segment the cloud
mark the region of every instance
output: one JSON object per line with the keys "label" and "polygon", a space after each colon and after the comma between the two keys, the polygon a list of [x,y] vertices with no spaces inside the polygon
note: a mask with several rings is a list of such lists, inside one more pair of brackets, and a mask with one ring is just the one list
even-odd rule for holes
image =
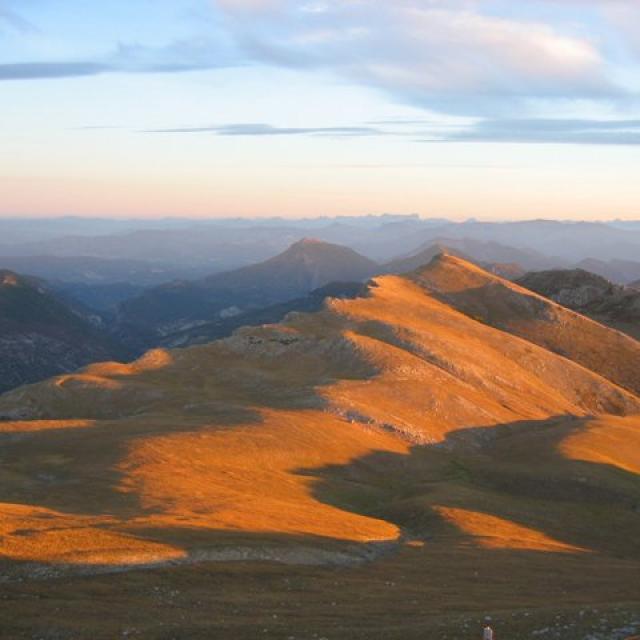
{"label": "cloud", "polygon": [[240,2],[218,0],[216,4],[228,17],[228,23],[245,55],[255,61],[297,68],[329,69],[355,82],[376,87],[414,104],[460,114],[490,114],[513,109],[514,103],[541,98],[617,98],[623,93],[611,80],[610,69],[594,42],[541,21],[507,18],[481,12],[482,2],[407,0],[382,2],[331,0],[309,3],[284,0]]}
{"label": "cloud", "polygon": [[377,135],[384,135],[383,131],[376,128],[365,126],[323,127],[277,127],[263,123],[233,123],[224,125],[214,126],[173,128],[146,130],[142,133],[210,133],[221,136],[293,136],[306,135],[340,137],[355,137]]}
{"label": "cloud", "polygon": [[640,42],[640,4],[626,0],[535,0],[522,4],[498,0],[207,0],[213,9],[209,22],[203,18],[199,35],[152,47],[134,43],[116,44],[109,54],[92,59],[31,61],[0,65],[0,80],[73,77],[111,73],[176,73],[251,65],[270,65],[309,71],[327,71],[344,80],[384,91],[395,101],[454,115],[504,119],[518,113],[541,115],[540,104],[551,110],[561,102],[588,101],[609,108],[633,108],[635,75],[627,60],[618,65],[618,48],[632,49],[621,42]]}
{"label": "cloud", "polygon": [[181,39],[159,47],[148,47],[136,43],[130,44],[120,43],[112,54],[107,58],[107,62],[113,69],[123,72],[145,72],[149,73],[166,72],[182,72],[230,67],[243,63],[224,43],[220,43],[217,38],[200,38]]}
{"label": "cloud", "polygon": [[0,64],[0,80],[40,79],[74,77],[95,75],[112,70],[110,66],[103,64],[88,62],[33,62],[31,63],[22,63]]}
{"label": "cloud", "polygon": [[476,123],[472,126],[420,140],[426,142],[465,142],[512,143],[584,144],[597,145],[622,145],[627,146],[640,145],[640,120],[597,120],[575,119],[487,119]]}
{"label": "cloud", "polygon": [[615,26],[618,32],[631,52],[637,56],[640,56],[640,4],[629,0],[624,2],[617,0],[612,0],[609,2],[602,2],[603,6],[603,13],[611,24]]}
{"label": "cloud", "polygon": [[388,136],[423,142],[543,143],[564,144],[640,145],[640,120],[548,119],[544,118],[506,119],[485,119],[453,126],[427,120],[394,120],[380,121],[374,126],[304,127],[279,127],[264,123],[232,123],[220,125],[185,127],[145,130],[141,133],[182,134],[211,134],[219,136],[260,137],[278,136],[347,137]]}
{"label": "cloud", "polygon": [[38,31],[35,26],[17,13],[5,7],[0,7],[0,27],[3,23],[13,30],[23,33],[30,33]]}
{"label": "cloud", "polygon": [[148,47],[137,44],[119,44],[110,54],[94,60],[66,61],[35,61],[16,63],[0,64],[0,80],[18,80],[62,78],[92,76],[107,73],[178,73],[234,66],[240,63],[237,58],[210,39],[197,39],[176,41],[161,47]]}

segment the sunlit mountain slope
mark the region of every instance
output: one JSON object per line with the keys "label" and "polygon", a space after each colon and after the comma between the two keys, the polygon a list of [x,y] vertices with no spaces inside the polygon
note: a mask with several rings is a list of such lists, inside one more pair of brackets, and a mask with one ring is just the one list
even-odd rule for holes
{"label": "sunlit mountain slope", "polygon": [[[290,315],[282,324],[240,330],[229,339],[181,350],[151,352],[133,364],[104,363],[0,396],[1,494],[3,572],[12,577],[56,576],[170,563],[176,565],[222,560],[275,560],[290,564],[336,564],[345,567],[371,562],[402,582],[406,595],[419,587],[425,575],[444,575],[442,602],[455,603],[460,593],[474,606],[514,607],[513,576],[518,575],[519,593],[532,607],[549,597],[549,587],[531,577],[553,566],[555,590],[573,590],[579,575],[594,575],[595,585],[574,593],[572,601],[627,602],[640,598],[634,578],[640,568],[640,408],[637,342],[457,258],[442,255],[411,275],[376,277],[365,296],[351,300],[329,300],[322,312]],[[471,574],[491,561],[493,577],[488,591],[478,591]],[[344,581],[356,580],[355,569],[345,569]],[[370,612],[381,606],[372,596]]]}

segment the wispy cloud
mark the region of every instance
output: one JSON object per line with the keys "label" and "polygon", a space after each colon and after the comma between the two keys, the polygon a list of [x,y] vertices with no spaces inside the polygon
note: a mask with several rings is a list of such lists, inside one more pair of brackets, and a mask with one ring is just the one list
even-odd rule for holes
{"label": "wispy cloud", "polygon": [[59,78],[85,76],[96,75],[113,69],[108,65],[90,62],[32,62],[30,63],[20,63],[0,64],[0,80],[13,80],[36,79]]}
{"label": "wispy cloud", "polygon": [[[640,88],[633,88],[632,55],[639,39],[640,3],[620,0],[533,0],[524,7],[504,0],[400,0],[375,2],[334,0],[209,0],[211,23],[204,19],[198,33],[157,47],[135,43],[113,44],[111,54],[76,60],[29,60],[0,65],[0,80],[73,77],[112,73],[179,73],[247,65],[267,65],[331,73],[351,83],[369,86],[391,95],[393,99],[441,113],[478,118],[507,118],[516,113],[540,115],[530,105],[546,104],[551,114],[554,104],[586,100],[611,108],[632,109]],[[287,135],[323,133],[298,131],[284,127],[260,131],[212,131],[220,135]],[[0,9],[0,19],[21,23],[15,14]]]}
{"label": "wispy cloud", "polygon": [[622,97],[624,91],[613,82],[607,60],[594,41],[569,29],[544,21],[513,17],[513,10],[505,17],[483,11],[483,2],[403,0],[376,3],[335,0],[313,3],[302,3],[283,0],[219,1],[215,4],[229,15],[229,24],[246,56],[260,62],[291,67],[329,69],[355,82],[376,87],[414,104],[451,113],[482,115],[509,113],[516,103],[532,99],[579,98],[609,99]]}
{"label": "wispy cloud", "polygon": [[143,133],[158,133],[169,134],[186,133],[190,134],[197,133],[208,133],[223,136],[298,136],[302,135],[344,137],[355,137],[377,135],[386,135],[381,129],[365,126],[323,127],[278,127],[263,123],[233,123],[215,126],[187,127],[142,130]]}
{"label": "wispy cloud", "polygon": [[616,145],[640,145],[640,120],[596,120],[574,119],[491,119],[478,122],[472,126],[419,140],[423,142],[475,142],[498,143],[532,143],[565,144]]}
{"label": "wispy cloud", "polygon": [[0,27],[4,24],[10,28],[21,33],[32,33],[37,31],[36,27],[31,23],[16,12],[6,7],[0,6]]}
{"label": "wispy cloud", "polygon": [[359,125],[328,127],[281,127],[263,123],[231,123],[219,125],[165,128],[142,130],[141,133],[166,134],[210,134],[218,136],[268,137],[273,136],[301,136],[352,137],[385,136],[432,143],[441,142],[529,143],[632,145],[640,145],[640,120],[546,119],[542,118],[516,119],[484,119],[453,126],[427,120],[385,120],[377,122],[377,126]]}
{"label": "wispy cloud", "polygon": [[165,46],[152,47],[135,44],[118,44],[112,52],[92,60],[31,61],[27,62],[0,64],[0,80],[20,80],[62,78],[92,76],[107,73],[178,73],[235,66],[243,63],[237,57],[211,39],[194,39],[173,41]]}

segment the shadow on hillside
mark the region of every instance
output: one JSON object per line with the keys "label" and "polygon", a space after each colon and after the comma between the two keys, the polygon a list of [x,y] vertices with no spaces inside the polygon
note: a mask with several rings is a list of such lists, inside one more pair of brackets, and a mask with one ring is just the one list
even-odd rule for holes
{"label": "shadow on hillside", "polygon": [[484,544],[484,535],[469,535],[442,517],[442,509],[458,509],[489,517],[488,527],[499,526],[498,520],[529,529],[567,546],[619,556],[640,557],[640,475],[613,465],[570,459],[560,451],[560,445],[566,438],[587,428],[592,419],[561,416],[542,421],[522,421],[490,427],[459,429],[448,434],[443,443],[413,447],[408,455],[378,451],[345,465],[331,465],[318,469],[298,469],[297,473],[314,478],[313,493],[317,500],[346,510],[392,522],[402,529],[406,537],[428,541],[450,539],[463,544]]}
{"label": "shadow on hillside", "polygon": [[[289,472],[312,479],[310,490],[317,501],[349,513],[380,519],[400,527],[407,539],[444,542],[451,548],[474,548],[478,554],[496,554],[501,550],[486,548],[491,541],[490,532],[469,532],[445,515],[448,508],[495,519],[484,522],[485,529],[510,523],[552,540],[545,551],[505,546],[503,550],[519,554],[561,552],[566,556],[583,549],[627,558],[640,555],[640,480],[638,475],[609,465],[569,460],[557,450],[561,440],[588,427],[589,418],[560,416],[537,422],[526,421],[450,432],[443,443],[413,447],[408,454],[376,452],[340,465],[299,469]],[[282,384],[269,385],[269,378],[238,382],[233,399],[222,397],[202,406],[202,415],[133,415],[125,421],[105,420],[87,428],[50,430],[33,433],[0,434],[0,502],[52,509],[65,515],[104,516],[122,520],[121,529],[126,528],[126,521],[162,513],[162,508],[142,504],[142,492],[121,490],[128,472],[121,467],[131,449],[141,440],[187,433],[198,435],[208,430],[261,425],[263,409],[301,410],[326,408],[321,389],[337,381],[332,368],[316,370],[305,365],[299,369],[308,374],[306,378],[291,376],[284,392]],[[171,544],[184,551],[219,544],[261,546],[268,540],[277,546],[298,545],[321,547],[333,545],[372,549],[376,547],[310,535],[267,534],[248,531],[222,531],[187,522],[181,527],[176,518],[171,525],[135,529],[149,541]],[[185,370],[178,392],[166,384],[179,402],[212,399],[206,372]],[[375,377],[375,371],[365,359],[350,370],[353,379],[363,380]],[[343,357],[352,364],[355,355],[340,342],[327,360],[339,371],[336,361]],[[165,368],[159,368],[148,375],[144,382],[151,388],[165,375]],[[268,334],[263,337],[247,336],[247,340],[277,341],[291,338]],[[344,429],[364,429],[357,423],[344,423]]]}
{"label": "shadow on hillside", "polygon": [[80,428],[53,428],[40,431],[0,433],[0,503],[22,504],[62,511],[71,514],[128,517],[154,512],[154,509],[144,508],[135,492],[123,492],[119,488],[125,475],[121,465],[136,442],[149,438],[201,431],[210,427],[222,429],[248,424],[258,425],[263,420],[259,412],[243,408],[222,412],[216,417],[215,410],[205,424],[200,418],[185,419],[160,416],[128,419],[126,431],[117,420],[105,420]]}
{"label": "shadow on hillside", "polygon": [[[514,290],[514,285],[493,279],[482,285],[457,291],[440,292],[428,284],[418,275],[414,278],[416,283],[427,290],[432,297],[483,324],[526,340],[589,369],[634,394],[640,393],[640,377],[636,363],[640,348],[636,338],[594,318],[568,308],[526,289]],[[558,318],[558,306],[566,316]],[[580,324],[569,325],[568,317]],[[609,357],[613,349],[616,353],[615,359]]]}
{"label": "shadow on hillside", "polygon": [[[453,431],[441,444],[413,447],[407,455],[379,451],[340,465],[301,469],[292,472],[314,480],[310,490],[317,501],[350,512],[394,522],[404,533],[399,540],[382,543],[356,543],[319,536],[215,530],[188,526],[138,528],[135,535],[184,550],[184,557],[177,561],[131,564],[126,570],[171,567],[187,589],[200,589],[201,598],[217,584],[222,599],[226,583],[231,590],[250,591],[254,608],[270,598],[290,601],[290,583],[269,582],[271,561],[294,565],[276,570],[298,585],[294,601],[310,616],[325,621],[328,609],[337,621],[374,619],[384,610],[385,624],[405,624],[407,615],[414,617],[428,611],[459,611],[543,607],[553,601],[572,602],[632,601],[639,597],[636,580],[640,547],[640,476],[610,465],[568,460],[557,450],[561,440],[588,427],[591,419],[562,416],[548,420]],[[487,538],[469,533],[443,517],[441,507],[480,513],[538,532],[565,545],[567,549],[535,549],[506,545],[486,546]],[[11,579],[66,577],[123,570],[117,565],[42,563],[4,560],[0,570]],[[140,514],[136,499],[121,503],[113,484],[112,495],[89,496],[101,502],[99,513]],[[34,502],[40,506],[64,507],[63,494],[84,490],[74,483],[40,492]],[[181,573],[180,565],[200,564],[196,573]],[[336,580],[345,580],[338,599],[334,593]],[[105,462],[94,473],[115,473]],[[134,586],[148,579],[137,573],[132,579]],[[3,484],[1,501],[11,501]],[[113,464],[117,457],[115,448],[107,459]],[[51,442],[42,441],[43,456]],[[193,424],[180,427],[187,431],[197,429]],[[339,599],[339,606],[334,609],[330,601]],[[242,577],[242,586],[232,581]],[[345,429],[362,427],[345,424]]]}

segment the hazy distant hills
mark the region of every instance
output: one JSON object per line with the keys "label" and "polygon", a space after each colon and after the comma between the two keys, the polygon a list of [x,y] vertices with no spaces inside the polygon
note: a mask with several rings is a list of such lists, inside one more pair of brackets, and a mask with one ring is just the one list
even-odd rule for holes
{"label": "hazy distant hills", "polygon": [[107,336],[106,332],[90,323],[90,319],[68,305],[49,290],[39,281],[21,276],[6,270],[0,270],[0,390],[6,390],[27,383],[33,382],[59,373],[73,371],[84,365],[99,360],[127,357],[128,353]]}
{"label": "hazy distant hills", "polygon": [[131,284],[127,281],[104,284],[92,284],[80,282],[51,282],[51,288],[63,298],[73,305],[78,303],[97,312],[103,316],[111,316],[121,302],[140,295],[145,289],[142,285]]}
{"label": "hazy distant hills", "polygon": [[192,268],[206,266],[210,272],[229,269],[271,257],[281,251],[293,242],[304,236],[304,230],[286,227],[228,227],[213,225],[200,225],[185,228],[171,229],[139,229],[116,234],[93,236],[65,236],[37,242],[17,244],[10,246],[0,246],[0,255],[11,256],[40,256],[73,257],[78,256],[146,262],[151,264],[180,266]]}
{"label": "hazy distant hills", "polygon": [[437,238],[407,255],[387,263],[383,267],[383,272],[390,273],[406,273],[427,264],[439,253],[448,253],[476,263],[489,268],[494,265],[498,268],[500,264],[506,269],[507,265],[511,265],[509,272],[513,275],[521,275],[528,270],[545,268],[558,263],[551,258],[532,250],[520,250],[491,241],[480,241],[469,238]]}
{"label": "hazy distant hills", "polygon": [[[323,218],[300,220],[269,219],[185,221],[178,227],[160,219],[155,228],[150,228],[148,220],[138,228],[124,227],[115,220],[111,233],[106,233],[106,220],[96,225],[97,233],[88,235],[88,221],[79,220],[79,232],[74,233],[68,219],[64,219],[60,225],[60,234],[56,236],[47,235],[30,242],[24,240],[29,226],[24,222],[16,239],[11,240],[16,231],[9,221],[0,220],[0,256],[47,256],[68,257],[87,256],[109,259],[140,261],[186,267],[207,267],[209,272],[226,270],[254,263],[274,256],[296,241],[311,236],[333,243],[350,246],[370,257],[387,259],[405,252],[415,245],[415,233],[446,224],[446,220],[422,220],[415,216],[382,216]],[[34,236],[43,235],[38,221],[33,221]],[[2,243],[5,237],[10,238],[6,245]]]}
{"label": "hazy distant hills", "polygon": [[13,245],[43,241],[70,236],[86,236],[84,237],[115,235],[143,229],[161,229],[184,228],[186,224],[192,224],[197,221],[187,221],[183,218],[164,218],[160,219],[146,218],[104,218],[72,216],[54,217],[22,217],[0,217],[0,245]]}
{"label": "hazy distant hills", "polygon": [[602,277],[580,269],[574,270],[557,270],[529,273],[520,279],[518,283],[567,307],[573,309],[598,321],[630,334],[636,338],[640,338],[640,292],[632,288],[614,284]]}
{"label": "hazy distant hills", "polygon": [[[289,312],[319,310],[326,295],[309,295],[331,283],[358,283],[380,273],[406,273],[422,267],[442,252],[461,257],[505,278],[516,279],[528,271],[572,268],[577,264],[620,284],[640,280],[640,263],[632,258],[640,254],[638,229],[632,224],[575,223],[538,220],[510,223],[452,222],[439,219],[423,220],[415,216],[372,216],[360,218],[323,218],[304,220],[229,220],[207,221],[161,220],[136,221],[61,219],[48,221],[0,219],[0,267],[46,279],[46,293],[79,317],[94,313],[102,323],[92,329],[111,345],[127,345],[126,354],[139,354],[153,346],[185,346],[225,336],[241,326],[280,321]],[[567,306],[635,335],[635,308],[632,296],[606,293],[601,286],[602,300],[585,306],[567,299]],[[92,348],[78,359],[79,346],[64,367],[92,361]],[[552,298],[558,295],[552,283],[537,283],[531,287]],[[6,384],[13,386],[23,379],[19,375]],[[317,241],[303,240],[311,234]]]}
{"label": "hazy distant hills", "polygon": [[[584,270],[601,276],[613,282],[620,284],[627,284],[640,279],[640,261],[612,259],[607,261],[588,258],[577,263],[576,268]],[[640,258],[640,251],[637,256]]]}
{"label": "hazy distant hills", "polygon": [[163,335],[188,328],[197,324],[238,314],[245,310],[267,306],[304,296],[310,292],[331,282],[364,281],[377,271],[377,264],[348,248],[314,240],[302,240],[295,243],[282,253],[263,262],[233,271],[213,275],[202,280],[172,283],[146,291],[138,297],[124,302],[119,308],[119,319],[128,324],[151,328]]}
{"label": "hazy distant hills", "polygon": [[380,269],[380,273],[395,274],[403,274],[417,269],[429,263],[434,258],[440,254],[444,253],[460,257],[473,262],[473,258],[462,251],[446,243],[446,241],[436,241],[425,247],[421,247],[416,251],[410,254],[391,261],[383,265]]}
{"label": "hazy distant hills", "polygon": [[166,263],[150,263],[142,261],[109,259],[79,256],[71,257],[43,256],[0,256],[0,267],[46,280],[51,288],[59,292],[68,298],[98,311],[106,311],[112,309],[119,303],[126,299],[137,295],[145,288],[181,278],[190,278],[201,277],[211,272],[208,268],[190,268],[177,266]]}
{"label": "hazy distant hills", "polygon": [[[405,273],[429,263],[433,257],[443,252],[450,253],[475,261],[489,269],[513,277],[522,275],[525,270],[514,259],[529,265],[549,264],[549,260],[533,251],[521,251],[490,242],[479,242],[467,239],[444,239],[407,256],[381,266],[348,248],[317,240],[304,239],[295,243],[284,252],[264,262],[237,270],[213,275],[197,281],[177,282],[150,289],[120,305],[118,317],[121,322],[157,332],[161,339],[154,343],[165,345],[190,344],[196,335],[201,342],[203,336],[220,337],[227,334],[229,328],[255,323],[255,318],[262,317],[261,309],[267,307],[263,317],[282,319],[271,307],[292,299],[291,311],[300,305],[315,304],[312,299],[304,299],[308,293],[331,282],[361,282],[378,273]],[[198,327],[206,321],[207,331]],[[250,310],[254,318],[245,315]]]}
{"label": "hazy distant hills", "polygon": [[8,269],[46,279],[51,282],[75,283],[95,286],[126,283],[136,286],[154,286],[176,278],[201,277],[211,272],[211,267],[204,266],[193,268],[172,264],[168,262],[89,257],[82,255],[65,257],[42,255],[8,256],[0,254],[0,265]]}
{"label": "hazy distant hills", "polygon": [[[298,240],[311,236],[327,242],[347,246],[375,261],[383,263],[419,250],[442,239],[496,244],[522,252],[536,252],[538,265],[522,265],[526,268],[544,268],[571,265],[588,258],[599,260],[636,260],[640,249],[640,228],[630,224],[623,228],[614,224],[539,220],[516,222],[480,222],[472,220],[456,223],[440,219],[421,219],[416,216],[366,216],[362,218],[323,218],[304,220],[274,220],[162,221],[96,221],[94,226],[87,220],[61,219],[57,226],[54,220],[43,226],[40,221],[22,222],[0,220],[0,257],[53,256],[59,258],[94,258],[147,263],[161,270],[207,269],[199,274],[226,271],[273,257]],[[109,272],[116,267],[105,264],[95,272],[107,282],[115,282]],[[133,264],[132,284],[141,284]],[[511,263],[516,260],[494,258],[484,260]],[[539,264],[540,256],[549,257],[552,263]],[[33,239],[29,240],[29,229],[33,230]],[[192,274],[177,277],[198,277]],[[14,269],[25,271],[17,264]]]}
{"label": "hazy distant hills", "polygon": [[[231,318],[290,301],[300,304],[311,291],[332,282],[363,281],[376,273],[405,273],[425,264],[442,251],[465,258],[492,272],[515,280],[526,272],[571,267],[579,255],[580,264],[617,282],[629,282],[640,278],[640,262],[609,256],[608,243],[624,248],[638,240],[634,225],[624,228],[606,224],[557,222],[541,220],[512,223],[451,222],[444,220],[423,220],[415,216],[373,216],[360,218],[322,218],[306,220],[126,221],[60,219],[58,226],[54,221],[0,220],[0,229],[14,242],[0,246],[0,267],[45,278],[50,289],[71,304],[91,308],[102,316],[116,341],[123,341],[137,352],[162,343],[174,344],[169,334],[187,331],[207,322],[212,336],[224,335],[241,320]],[[315,257],[310,243],[297,244],[310,233],[319,240]],[[34,241],[24,242],[33,227]],[[296,256],[293,247],[307,247]],[[208,332],[200,330],[198,340]]]}
{"label": "hazy distant hills", "polygon": [[603,260],[619,259],[630,260],[637,259],[640,243],[640,230],[619,228],[602,223],[580,222],[569,222],[546,220],[533,220],[517,222],[480,222],[472,221],[456,224],[452,224],[428,232],[425,242],[436,236],[445,237],[467,237],[475,240],[495,242],[520,249],[529,249],[571,264],[588,257]]}
{"label": "hazy distant hills", "polygon": [[[156,344],[153,334],[159,328],[162,334],[203,322],[220,320],[215,315],[253,309],[303,297],[315,287],[293,285],[290,291],[270,283],[261,292],[242,282],[215,280],[209,288],[195,283],[212,275],[225,274],[269,260],[309,235],[326,243],[346,247],[383,266],[369,272],[403,273],[429,261],[439,247],[513,280],[531,270],[581,267],[622,284],[640,279],[640,227],[631,223],[593,223],[535,220],[520,222],[488,223],[471,220],[457,223],[442,219],[423,219],[416,216],[372,216],[304,219],[134,220],[63,218],[47,220],[0,219],[0,268],[43,278],[66,299],[107,316],[122,308],[116,334],[139,350]],[[361,275],[335,273],[337,281],[361,279]],[[162,291],[149,293],[156,286]],[[290,281],[290,275],[278,279]],[[237,286],[237,295],[229,292]]]}

